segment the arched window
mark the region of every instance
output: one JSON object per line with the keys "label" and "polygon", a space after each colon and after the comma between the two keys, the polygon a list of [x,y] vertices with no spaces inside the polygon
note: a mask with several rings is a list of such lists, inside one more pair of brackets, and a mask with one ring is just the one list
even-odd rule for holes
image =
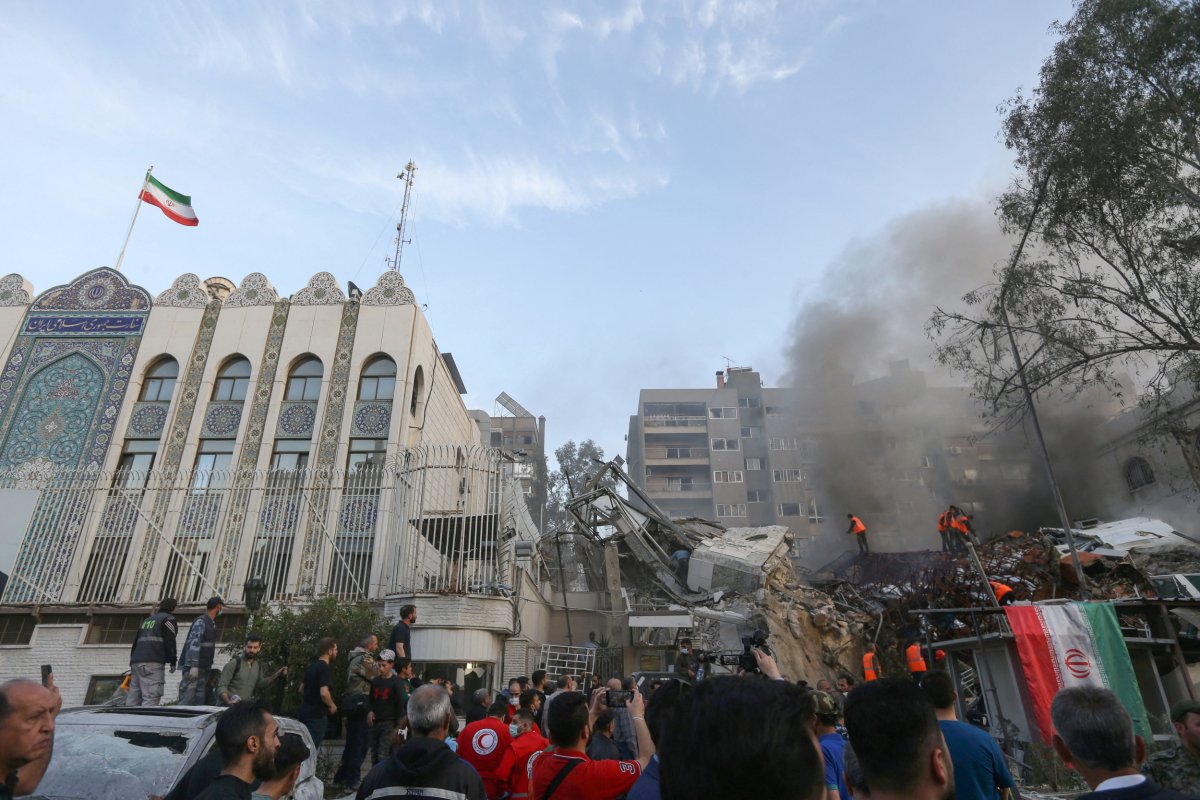
{"label": "arched window", "polygon": [[1149,463],[1144,458],[1135,456],[1126,461],[1124,467],[1124,476],[1130,491],[1134,491],[1154,483],[1156,479]]}
{"label": "arched window", "polygon": [[212,401],[240,401],[246,398],[251,370],[250,362],[244,357],[238,356],[228,360],[221,368],[214,386]]}
{"label": "arched window", "polygon": [[412,392],[410,402],[410,415],[415,417],[419,406],[424,396],[424,385],[423,370],[421,366],[417,366],[413,380]]}
{"label": "arched window", "polygon": [[368,400],[389,401],[394,397],[397,371],[395,363],[392,359],[386,356],[377,356],[367,363],[363,370],[360,379],[358,395],[358,400]]}
{"label": "arched window", "polygon": [[314,356],[308,356],[303,358],[294,365],[289,375],[285,396],[285,400],[292,401],[316,401],[319,397],[323,373],[322,361]]}
{"label": "arched window", "polygon": [[157,361],[147,372],[142,387],[140,400],[148,402],[160,401],[167,402],[171,400],[178,376],[178,363],[173,357],[166,357]]}

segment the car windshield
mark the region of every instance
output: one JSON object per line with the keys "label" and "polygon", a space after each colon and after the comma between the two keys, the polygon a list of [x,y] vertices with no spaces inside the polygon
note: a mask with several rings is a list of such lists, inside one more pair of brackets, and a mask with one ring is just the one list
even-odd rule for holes
{"label": "car windshield", "polygon": [[53,758],[35,796],[47,798],[87,798],[91,800],[122,800],[147,797],[152,794],[165,795],[181,772],[192,748],[197,747],[197,732],[173,730],[139,730],[93,725],[66,725],[60,721],[55,733]]}

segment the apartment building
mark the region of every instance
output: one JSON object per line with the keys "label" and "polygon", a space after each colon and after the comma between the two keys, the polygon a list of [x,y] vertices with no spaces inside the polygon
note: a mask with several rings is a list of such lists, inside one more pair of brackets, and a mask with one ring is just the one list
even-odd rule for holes
{"label": "apartment building", "polygon": [[638,413],[631,417],[626,454],[629,473],[662,509],[672,516],[694,516],[713,519],[730,526],[787,525],[796,532],[821,522],[820,510],[808,483],[807,466],[813,457],[813,443],[797,436],[790,390],[764,388],[759,373],[750,368],[731,368],[718,372],[712,389],[647,389],[640,391]]}

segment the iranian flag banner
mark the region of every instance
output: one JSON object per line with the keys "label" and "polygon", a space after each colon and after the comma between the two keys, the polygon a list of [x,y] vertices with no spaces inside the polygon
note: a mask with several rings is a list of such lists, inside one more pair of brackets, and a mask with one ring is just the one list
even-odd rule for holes
{"label": "iranian flag banner", "polygon": [[1086,685],[1108,688],[1116,694],[1132,718],[1136,732],[1149,742],[1151,735],[1148,718],[1140,693],[1130,657],[1112,605],[1106,602],[1075,602],[1067,604],[1007,606],[1005,611],[1016,640],[1017,649],[1038,727],[1045,742],[1051,742],[1052,728],[1050,706],[1054,696],[1060,689]]}
{"label": "iranian flag banner", "polygon": [[140,200],[159,207],[167,217],[180,224],[188,226],[198,226],[198,219],[191,205],[191,197],[176,192],[148,174],[140,195]]}

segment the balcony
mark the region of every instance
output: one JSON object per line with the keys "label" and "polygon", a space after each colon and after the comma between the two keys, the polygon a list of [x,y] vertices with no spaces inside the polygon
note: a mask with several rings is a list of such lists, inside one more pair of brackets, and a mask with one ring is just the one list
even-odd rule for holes
{"label": "balcony", "polygon": [[708,464],[709,452],[706,447],[679,447],[656,446],[645,448],[645,457],[647,465],[664,465],[677,464],[704,465]]}
{"label": "balcony", "polygon": [[645,429],[658,429],[665,428],[687,432],[705,432],[707,428],[707,417],[701,416],[645,416],[643,423]]}
{"label": "balcony", "polygon": [[683,481],[676,479],[660,479],[648,479],[644,490],[652,496],[660,496],[666,499],[710,499],[712,495],[712,484],[707,482]]}

